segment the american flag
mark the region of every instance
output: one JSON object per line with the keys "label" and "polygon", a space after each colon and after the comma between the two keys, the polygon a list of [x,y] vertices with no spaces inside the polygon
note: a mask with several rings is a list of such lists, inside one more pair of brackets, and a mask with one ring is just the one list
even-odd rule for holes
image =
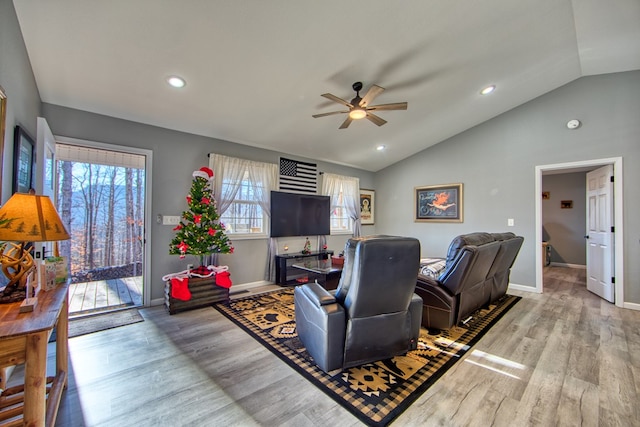
{"label": "american flag", "polygon": [[281,157],[280,162],[279,189],[284,192],[308,194],[317,194],[317,165],[315,164],[286,159]]}

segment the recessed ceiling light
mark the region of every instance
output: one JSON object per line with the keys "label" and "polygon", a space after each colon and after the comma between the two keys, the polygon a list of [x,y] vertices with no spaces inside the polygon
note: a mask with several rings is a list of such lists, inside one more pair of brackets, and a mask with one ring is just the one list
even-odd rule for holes
{"label": "recessed ceiling light", "polygon": [[384,145],[378,145],[376,148],[377,151],[381,151],[385,150],[386,146]]}
{"label": "recessed ceiling light", "polygon": [[496,88],[496,86],[495,85],[491,85],[482,89],[480,92],[481,95],[486,95],[492,93]]}
{"label": "recessed ceiling light", "polygon": [[171,76],[167,78],[167,83],[172,86],[177,88],[181,88],[185,86],[186,84],[185,80],[180,77],[176,76]]}

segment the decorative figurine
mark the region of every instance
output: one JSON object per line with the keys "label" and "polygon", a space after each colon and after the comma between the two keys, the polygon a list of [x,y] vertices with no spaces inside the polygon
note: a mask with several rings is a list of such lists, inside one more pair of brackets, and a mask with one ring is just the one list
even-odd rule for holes
{"label": "decorative figurine", "polygon": [[311,244],[307,236],[302,252],[304,254],[310,254],[311,252]]}

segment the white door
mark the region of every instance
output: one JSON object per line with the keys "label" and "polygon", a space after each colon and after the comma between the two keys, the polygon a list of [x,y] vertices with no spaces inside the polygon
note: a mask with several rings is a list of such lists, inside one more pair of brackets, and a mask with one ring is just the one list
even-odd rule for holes
{"label": "white door", "polygon": [[614,302],[613,263],[613,184],[612,180],[613,174],[613,165],[608,165],[587,173],[587,233],[586,237],[587,251],[587,289],[610,302]]}
{"label": "white door", "polygon": [[[48,196],[56,207],[55,188],[55,140],[46,120],[41,117],[37,117],[37,130],[36,159],[35,188],[36,194]],[[53,250],[54,242],[43,242],[34,244],[36,258],[43,257],[42,250],[44,249],[45,253],[44,256],[50,256],[54,255]]]}

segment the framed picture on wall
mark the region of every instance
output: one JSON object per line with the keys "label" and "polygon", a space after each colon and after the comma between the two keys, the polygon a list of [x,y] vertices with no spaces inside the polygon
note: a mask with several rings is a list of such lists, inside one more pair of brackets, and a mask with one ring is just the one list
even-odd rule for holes
{"label": "framed picture on wall", "polygon": [[367,189],[360,189],[360,216],[362,225],[373,225],[375,219],[374,215],[375,201],[375,191]]}
{"label": "framed picture on wall", "polygon": [[417,187],[414,190],[415,212],[415,222],[463,222],[463,183],[456,183],[454,184],[440,185]]}
{"label": "framed picture on wall", "polygon": [[20,126],[16,126],[14,136],[14,164],[13,187],[13,192],[26,193],[32,188],[33,182],[34,145],[35,145],[33,138]]}

